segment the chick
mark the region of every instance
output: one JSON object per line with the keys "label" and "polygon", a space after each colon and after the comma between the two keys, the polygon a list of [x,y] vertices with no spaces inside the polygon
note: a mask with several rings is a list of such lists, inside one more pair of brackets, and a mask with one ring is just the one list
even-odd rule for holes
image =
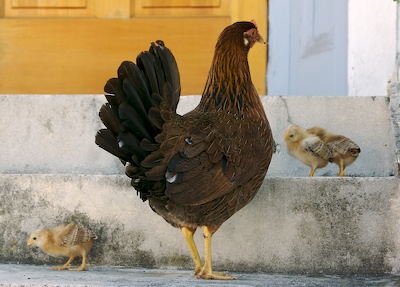
{"label": "chick", "polygon": [[338,176],[345,176],[344,170],[346,166],[350,165],[357,159],[359,154],[361,150],[359,146],[348,138],[344,136],[335,134],[328,133],[325,129],[318,127],[313,127],[306,130],[309,133],[317,136],[330,148],[332,153],[330,161],[333,162],[339,166],[339,171]]}
{"label": "chick", "polygon": [[[64,270],[66,269],[80,271],[85,270],[86,266],[86,258],[88,251],[93,247],[93,240],[97,240],[97,235],[92,231],[80,224],[69,224],[67,225],[62,225],[58,226],[53,229],[38,229],[32,233],[27,243],[28,246],[37,246],[45,252],[54,257],[62,256],[69,257],[68,261],[64,265],[51,268],[54,270]],[[78,268],[68,268],[73,259],[78,256],[82,256],[82,265]]]}
{"label": "chick", "polygon": [[313,176],[317,168],[325,167],[328,163],[331,156],[331,151],[325,143],[317,136],[313,134],[308,133],[301,127],[297,125],[289,125],[285,130],[283,139],[287,145],[287,149],[289,154],[303,163],[309,166],[311,169],[309,176]]}

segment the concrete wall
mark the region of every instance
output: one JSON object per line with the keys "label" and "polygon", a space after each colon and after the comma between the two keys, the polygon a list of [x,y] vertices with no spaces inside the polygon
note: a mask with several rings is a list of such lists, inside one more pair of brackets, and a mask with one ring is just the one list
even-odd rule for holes
{"label": "concrete wall", "polygon": [[397,164],[397,168],[400,175],[400,85],[399,81],[394,83],[390,83],[388,86],[388,91],[390,95],[390,106],[391,118],[392,128],[394,132],[395,138],[395,144]]}
{"label": "concrete wall", "polygon": [[[224,224],[214,237],[213,254],[216,268],[226,270],[296,273],[363,274],[400,273],[400,194],[398,177],[393,176],[396,172],[396,149],[392,131],[388,97],[343,98],[329,97],[262,97],[279,147],[274,157],[267,178],[256,198]],[[64,259],[53,259],[36,249],[26,247],[26,239],[34,229],[45,226],[49,227],[73,221],[89,225],[100,237],[89,256],[89,263],[97,265],[116,265],[170,268],[192,268],[192,263],[180,231],[171,227],[138,198],[123,173],[123,165],[93,144],[96,130],[101,127],[97,112],[104,100],[102,95],[2,95],[0,99],[0,206],[0,262],[14,262],[36,264],[60,264]],[[340,178],[332,176],[338,172],[334,165],[319,171],[316,178],[305,177],[310,170],[287,155],[282,139],[282,130],[291,122],[306,126],[317,124],[350,137],[360,144],[362,151],[360,157],[347,171],[354,177]],[[199,97],[184,97],[179,110],[184,113],[198,103]],[[201,253],[203,249],[201,231],[195,236]]]}

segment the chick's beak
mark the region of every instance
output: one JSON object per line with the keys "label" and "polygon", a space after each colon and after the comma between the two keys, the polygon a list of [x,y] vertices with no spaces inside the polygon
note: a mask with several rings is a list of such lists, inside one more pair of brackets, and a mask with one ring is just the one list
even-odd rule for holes
{"label": "chick's beak", "polygon": [[33,245],[34,241],[31,239],[29,239],[27,243],[27,246],[29,246]]}

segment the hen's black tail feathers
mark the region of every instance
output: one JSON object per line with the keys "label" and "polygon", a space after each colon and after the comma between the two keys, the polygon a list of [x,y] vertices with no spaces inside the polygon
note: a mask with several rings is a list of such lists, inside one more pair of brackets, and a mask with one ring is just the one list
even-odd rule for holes
{"label": "hen's black tail feathers", "polygon": [[[132,184],[140,193],[142,199],[146,200],[154,192],[161,189],[165,186],[165,170],[152,161],[160,160],[158,153],[159,143],[156,142],[155,137],[160,134],[163,123],[162,111],[166,110],[175,113],[180,95],[180,80],[178,68],[174,56],[161,40],[152,43],[149,51],[142,52],[137,56],[136,64],[128,61],[122,62],[118,70],[118,78],[109,79],[104,88],[107,101],[100,109],[99,115],[106,128],[98,131],[95,142],[102,148],[119,158],[124,164],[129,163],[126,169],[126,174],[132,178]],[[141,164],[146,157],[146,164]]]}

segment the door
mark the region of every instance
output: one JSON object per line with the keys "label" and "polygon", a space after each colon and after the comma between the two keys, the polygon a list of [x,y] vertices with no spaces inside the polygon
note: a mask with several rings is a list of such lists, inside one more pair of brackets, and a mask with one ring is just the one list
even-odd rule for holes
{"label": "door", "polygon": [[[231,0],[120,0],[114,1],[98,0],[0,0],[0,94],[95,94],[102,93],[105,82],[111,77],[115,77],[118,66],[124,60],[135,60],[137,54],[148,48],[151,42],[159,39],[163,40],[175,55],[180,70],[183,95],[202,93],[217,37],[224,27],[235,21],[256,19],[261,35],[266,35],[267,0],[251,0],[247,1]],[[266,60],[267,46],[256,44],[250,53],[250,63],[253,80],[260,94],[265,94]]]}

